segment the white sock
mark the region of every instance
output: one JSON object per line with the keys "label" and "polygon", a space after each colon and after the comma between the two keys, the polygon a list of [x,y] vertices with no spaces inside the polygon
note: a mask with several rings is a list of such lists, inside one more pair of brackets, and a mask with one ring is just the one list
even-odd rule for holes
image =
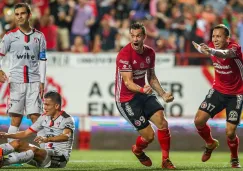
{"label": "white sock", "polygon": [[[41,129],[41,130],[37,132],[37,136],[41,136],[44,137],[45,135],[44,129]],[[45,148],[45,143],[41,143],[40,145],[39,143],[40,148]]]}
{"label": "white sock", "polygon": [[8,143],[4,143],[6,144],[2,144],[1,143],[0,148],[2,148],[3,152],[3,155],[6,155],[11,153],[15,151],[13,147]]}
{"label": "white sock", "polygon": [[[15,133],[19,131],[19,127],[14,126],[10,125],[8,131],[8,133]],[[15,139],[9,138],[8,139],[8,143],[13,141]]]}
{"label": "white sock", "polygon": [[8,158],[4,159],[4,164],[3,164],[4,166],[18,163],[26,163],[33,159],[34,157],[34,152],[31,150],[29,150],[24,152],[18,153],[12,153],[8,155]]}

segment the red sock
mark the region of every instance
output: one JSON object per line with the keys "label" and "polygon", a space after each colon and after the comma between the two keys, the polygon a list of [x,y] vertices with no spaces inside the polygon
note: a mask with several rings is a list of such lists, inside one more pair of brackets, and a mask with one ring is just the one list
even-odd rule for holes
{"label": "red sock", "polygon": [[143,149],[145,149],[148,145],[149,144],[143,137],[139,136],[138,135],[136,142],[136,146],[135,153],[141,153]]}
{"label": "red sock", "polygon": [[170,142],[171,137],[169,129],[165,129],[159,130],[159,128],[157,132],[158,134],[158,139],[162,152],[162,159],[163,161],[168,158],[169,158]]}
{"label": "red sock", "polygon": [[200,136],[204,139],[207,144],[212,144],[214,141],[211,134],[211,129],[207,123],[205,126],[201,127],[197,127],[198,132]]}
{"label": "red sock", "polygon": [[239,143],[239,139],[237,135],[236,134],[236,138],[234,140],[230,140],[228,137],[227,142],[227,143],[230,149],[231,153],[231,158],[238,158]]}

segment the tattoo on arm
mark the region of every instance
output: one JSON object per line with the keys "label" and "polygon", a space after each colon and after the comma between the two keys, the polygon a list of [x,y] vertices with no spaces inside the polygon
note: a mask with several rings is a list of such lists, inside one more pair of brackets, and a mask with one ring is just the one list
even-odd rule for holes
{"label": "tattoo on arm", "polygon": [[165,92],[160,83],[156,75],[155,76],[155,72],[154,69],[149,69],[147,73],[147,78],[150,85],[153,89],[154,90],[161,96],[165,93]]}

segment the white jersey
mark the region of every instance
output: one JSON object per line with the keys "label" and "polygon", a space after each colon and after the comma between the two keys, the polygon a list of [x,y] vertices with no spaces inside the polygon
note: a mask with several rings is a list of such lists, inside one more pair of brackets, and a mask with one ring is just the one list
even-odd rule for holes
{"label": "white jersey", "polygon": [[9,71],[10,73],[9,78],[10,82],[24,83],[35,82],[40,82],[39,60],[46,60],[46,41],[44,35],[39,31],[35,29],[32,29],[31,33],[27,35],[27,34],[24,33],[18,28],[15,29],[10,31],[5,34],[0,44],[0,56],[4,56],[7,54],[10,59],[10,66]]}
{"label": "white jersey", "polygon": [[62,134],[65,128],[71,129],[72,130],[72,134],[69,138],[68,141],[62,142],[49,142],[45,144],[45,149],[51,149],[56,150],[54,151],[58,153],[56,155],[60,156],[63,155],[65,156],[67,160],[69,159],[73,144],[74,138],[74,131],[75,127],[74,124],[74,120],[72,116],[68,115],[65,111],[61,111],[59,116],[54,120],[51,119],[51,117],[44,114],[40,116],[37,120],[29,129],[32,131],[37,133],[39,130],[44,129],[45,138],[46,137],[52,137],[57,136]]}

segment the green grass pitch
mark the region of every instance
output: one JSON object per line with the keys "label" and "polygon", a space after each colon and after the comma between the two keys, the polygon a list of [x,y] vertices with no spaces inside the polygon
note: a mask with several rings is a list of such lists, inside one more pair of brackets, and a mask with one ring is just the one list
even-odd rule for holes
{"label": "green grass pitch", "polygon": [[[58,169],[38,169],[33,167],[26,164],[21,167],[5,167],[0,169],[6,171],[18,171],[16,170],[24,171],[45,170],[74,171],[78,170],[85,171],[134,171],[136,170],[141,171],[154,171],[163,170],[161,167],[161,152],[157,151],[147,151],[147,153],[150,157],[153,163],[152,167],[146,167],[140,164],[134,155],[129,151],[116,151],[112,150],[102,151],[97,151],[93,150],[87,151],[78,151],[76,150],[72,152],[70,160],[66,168]],[[176,170],[199,171],[211,171],[215,170],[220,171],[232,171],[229,161],[230,153],[228,152],[219,152],[215,151],[212,155],[211,159],[204,163],[200,161],[202,152],[175,152],[171,151],[170,157],[173,162],[177,166]],[[243,158],[242,154],[238,157]],[[235,170],[243,170],[243,169],[237,169]]]}

